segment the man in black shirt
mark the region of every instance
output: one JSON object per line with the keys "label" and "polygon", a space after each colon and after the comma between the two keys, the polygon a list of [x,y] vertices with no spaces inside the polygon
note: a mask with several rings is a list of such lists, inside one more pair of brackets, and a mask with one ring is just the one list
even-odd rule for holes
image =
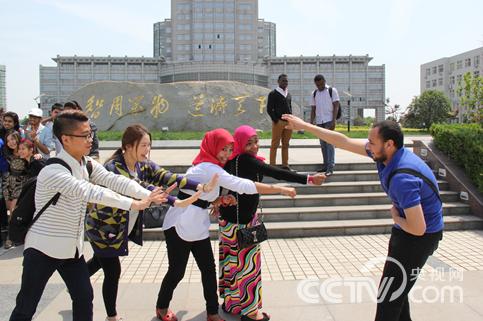
{"label": "man in black shirt", "polygon": [[288,92],[287,85],[288,87],[288,79],[286,74],[281,74],[278,78],[278,87],[269,93],[267,103],[267,111],[272,120],[272,139],[270,151],[270,165],[275,165],[278,146],[282,141],[282,168],[289,170],[288,161],[288,152],[289,142],[292,135],[292,130],[284,128],[288,123],[280,118],[284,114],[292,114],[291,96]]}

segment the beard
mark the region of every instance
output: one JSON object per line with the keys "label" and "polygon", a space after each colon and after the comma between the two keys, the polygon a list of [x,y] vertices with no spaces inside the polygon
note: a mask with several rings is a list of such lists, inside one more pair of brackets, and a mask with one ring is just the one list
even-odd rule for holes
{"label": "beard", "polygon": [[373,160],[376,162],[385,162],[387,159],[387,155],[382,147],[379,152],[379,156],[377,156],[373,155]]}

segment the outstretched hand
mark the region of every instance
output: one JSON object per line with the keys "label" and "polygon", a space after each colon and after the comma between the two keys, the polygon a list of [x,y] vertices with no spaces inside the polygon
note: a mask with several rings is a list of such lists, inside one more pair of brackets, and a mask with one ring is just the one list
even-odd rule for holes
{"label": "outstretched hand", "polygon": [[291,197],[291,198],[295,198],[296,194],[297,194],[295,188],[291,187],[283,187],[282,185],[280,194]]}
{"label": "outstretched hand", "polygon": [[316,185],[321,185],[326,179],[326,175],[322,173],[317,173],[319,174],[312,175],[311,178],[311,184]]}
{"label": "outstretched hand", "polygon": [[283,114],[281,118],[289,123],[287,124],[285,128],[287,129],[294,130],[298,130],[306,128],[304,127],[309,123],[307,123],[301,119],[291,114]]}
{"label": "outstretched hand", "polygon": [[169,188],[164,192],[162,188],[158,187],[153,190],[149,196],[141,200],[133,200],[131,205],[131,209],[134,210],[143,210],[148,207],[153,203],[158,205],[167,201],[167,197],[168,193],[166,193],[166,192],[171,189]]}

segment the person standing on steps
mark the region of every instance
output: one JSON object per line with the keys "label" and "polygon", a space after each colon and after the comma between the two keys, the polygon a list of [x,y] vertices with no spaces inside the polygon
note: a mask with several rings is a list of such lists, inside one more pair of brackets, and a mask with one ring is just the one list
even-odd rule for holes
{"label": "person standing on steps", "polygon": [[288,78],[286,74],[281,74],[278,78],[278,87],[269,93],[267,101],[267,111],[272,120],[272,136],[270,152],[270,165],[275,166],[276,164],[277,150],[281,141],[282,157],[282,169],[290,170],[288,162],[289,156],[288,152],[289,144],[292,134],[292,130],[286,128],[287,123],[280,118],[284,114],[292,114],[291,96],[287,89],[288,85]]}
{"label": "person standing on steps", "polygon": [[[311,113],[310,123],[326,129],[334,131],[336,124],[337,116],[340,108],[339,97],[337,89],[329,86],[327,86],[324,76],[318,73],[314,78],[316,89],[312,94]],[[333,145],[320,138],[320,142],[323,159],[323,164],[319,172],[325,172],[326,176],[329,176],[333,174],[335,163],[335,150]]]}

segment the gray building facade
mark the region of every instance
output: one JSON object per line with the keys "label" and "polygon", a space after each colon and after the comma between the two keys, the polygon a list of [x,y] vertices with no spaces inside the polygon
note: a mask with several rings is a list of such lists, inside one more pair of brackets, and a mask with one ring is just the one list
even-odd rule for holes
{"label": "gray building facade", "polygon": [[48,115],[51,105],[57,102],[65,102],[68,96],[80,88],[92,82],[110,80],[115,81],[148,82],[159,82],[159,78],[161,66],[164,62],[164,59],[160,57],[155,58],[149,57],[113,57],[109,56],[105,57],[89,56],[58,56],[52,59],[56,62],[56,66],[40,66],[40,103],[45,115]]}
{"label": "gray building facade", "polygon": [[285,73],[289,76],[289,89],[296,104],[306,107],[310,105],[311,94],[314,89],[313,79],[316,74],[321,73],[326,77],[328,84],[338,89],[341,97],[341,104],[347,121],[348,112],[347,108],[349,97],[345,92],[351,95],[351,121],[357,116],[363,116],[365,109],[374,109],[377,121],[384,119],[385,85],[385,65],[375,66],[368,65],[372,58],[368,56],[313,56],[276,57],[276,24],[258,18],[258,0],[221,0],[217,1],[195,0],[171,0],[171,17],[153,25],[153,50],[154,58],[136,57],[58,57],[53,59],[58,65],[54,67],[40,67],[40,93],[44,93],[41,102],[42,108],[47,109],[56,101],[63,101],[80,87],[90,82],[104,80],[169,83],[187,81],[230,80],[270,88],[276,88],[278,74]]}
{"label": "gray building facade", "polygon": [[454,110],[458,110],[458,120],[461,122],[466,111],[464,107],[459,105],[459,97],[457,93],[457,89],[463,79],[463,75],[469,72],[476,76],[483,76],[483,46],[482,47],[453,56],[439,59],[420,65],[420,92],[422,93],[427,90],[437,90],[443,92],[450,100]]}
{"label": "gray building facade", "polygon": [[258,0],[235,0],[213,1],[187,0],[171,0],[171,18],[154,24],[153,29],[154,38],[153,47],[154,57],[163,56],[169,62],[185,62],[189,61],[219,63],[255,62],[267,56],[276,56],[276,25],[258,18]]}
{"label": "gray building facade", "polygon": [[6,98],[6,66],[4,65],[0,65],[0,108],[2,108],[5,110],[7,109]]}

